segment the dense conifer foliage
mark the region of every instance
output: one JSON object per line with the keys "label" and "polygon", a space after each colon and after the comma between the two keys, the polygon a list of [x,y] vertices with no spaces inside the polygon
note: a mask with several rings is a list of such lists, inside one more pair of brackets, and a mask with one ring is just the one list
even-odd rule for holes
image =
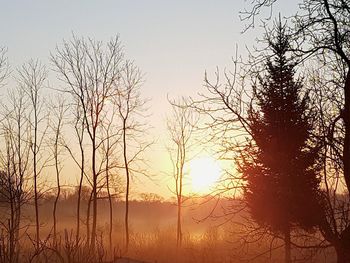
{"label": "dense conifer foliage", "polygon": [[272,52],[272,57],[267,59],[266,68],[267,75],[259,77],[258,85],[255,87],[256,103],[250,110],[249,117],[250,131],[253,140],[243,153],[241,168],[247,182],[245,189],[245,197],[253,218],[258,224],[284,236],[287,250],[290,245],[290,231],[293,226],[298,226],[308,230],[316,225],[319,217],[319,182],[316,161],[318,155],[317,150],[311,141],[312,113],[308,107],[309,102],[307,94],[303,92],[302,80],[295,78],[295,64],[292,58],[288,57],[289,41],[288,37],[285,33],[285,27],[280,23],[276,27],[275,34],[269,41],[269,47]]}

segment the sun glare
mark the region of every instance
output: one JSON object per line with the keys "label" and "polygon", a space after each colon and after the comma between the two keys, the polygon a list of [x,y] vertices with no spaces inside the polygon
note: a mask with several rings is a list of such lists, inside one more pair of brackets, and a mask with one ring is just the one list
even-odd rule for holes
{"label": "sun glare", "polygon": [[212,158],[208,157],[200,157],[190,161],[189,167],[190,169],[189,171],[191,180],[192,188],[193,192],[202,193],[209,192],[210,190],[215,184],[219,180],[221,173],[221,169],[217,161]]}

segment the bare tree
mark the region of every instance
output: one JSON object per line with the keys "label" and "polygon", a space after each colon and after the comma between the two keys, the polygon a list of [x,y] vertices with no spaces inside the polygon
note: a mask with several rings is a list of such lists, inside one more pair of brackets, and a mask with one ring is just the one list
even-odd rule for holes
{"label": "bare tree", "polygon": [[272,9],[273,5],[279,0],[253,0],[251,3],[251,7],[247,8],[240,12],[240,16],[241,20],[246,21],[247,21],[247,23],[243,31],[246,31],[256,26],[256,19],[260,14],[263,9],[269,8],[270,11],[268,17],[266,18],[267,20],[271,18],[272,14]]}
{"label": "bare tree", "polygon": [[[68,142],[63,141],[64,147],[68,152],[79,169],[80,172],[77,193],[77,200],[76,234],[76,245],[79,245],[80,238],[81,206],[82,197],[83,185],[84,178],[89,178],[85,171],[85,149],[84,145],[85,125],[85,119],[83,118],[83,114],[82,110],[80,106],[80,101],[76,100],[72,114],[74,116],[74,120],[70,123],[74,127],[74,131],[79,147],[79,156],[77,156],[72,148]],[[89,229],[89,224],[87,224],[87,230]],[[89,200],[89,204],[90,206],[91,197]],[[89,236],[89,230],[86,235]]]}
{"label": "bare tree", "polygon": [[64,103],[63,99],[58,99],[57,105],[53,105],[52,108],[53,115],[51,119],[51,127],[54,136],[53,140],[52,151],[56,176],[57,189],[56,196],[53,207],[53,233],[54,243],[56,246],[57,236],[57,217],[56,219],[57,206],[60,196],[61,190],[60,177],[62,166],[60,161],[59,156],[61,152],[60,146],[62,145],[62,136],[63,136],[62,132],[64,121],[65,113],[67,109]]}
{"label": "bare tree", "polygon": [[24,95],[28,100],[28,119],[30,127],[30,146],[31,152],[34,183],[34,194],[35,216],[35,222],[36,232],[35,239],[37,248],[39,247],[40,237],[39,201],[39,190],[38,186],[39,182],[38,179],[48,160],[43,154],[43,144],[47,129],[47,115],[45,111],[45,102],[43,98],[43,90],[45,86],[45,82],[47,77],[47,72],[44,66],[38,61],[31,60],[22,66],[18,71],[19,76],[18,81]]}
{"label": "bare tree", "polygon": [[[250,207],[243,195],[247,190],[247,173],[239,174],[244,170],[242,164],[251,162],[255,163],[257,159],[254,153],[256,149],[255,141],[256,137],[252,132],[252,125],[254,120],[260,120],[259,111],[255,111],[259,106],[257,90],[256,91],[258,79],[256,73],[257,69],[249,69],[248,73],[245,65],[238,63],[236,59],[234,62],[234,68],[232,72],[226,71],[221,75],[218,69],[213,79],[205,74],[205,84],[206,91],[202,92],[197,99],[192,98],[188,105],[202,114],[205,121],[200,128],[206,130],[210,133],[207,140],[216,145],[220,159],[229,160],[236,165],[226,169],[225,175],[221,181],[221,184],[216,191],[219,194],[229,195],[229,198],[234,201],[234,205],[227,208],[224,214],[229,220],[233,220],[235,215],[241,216],[243,211],[249,211]],[[249,246],[252,242],[257,242],[261,240],[285,240],[286,238],[282,235],[277,234],[272,230],[267,227],[267,223],[260,226],[253,221],[251,216],[244,216],[244,225],[239,228],[244,231],[239,233],[242,240],[242,244]],[[287,241],[286,258],[290,258],[288,246],[293,245],[302,247],[292,242],[287,235]],[[279,243],[275,248],[272,244],[277,244],[272,241],[270,250],[270,251],[281,247]],[[257,185],[263,187],[263,179]],[[270,202],[263,207],[267,209]],[[262,196],[259,200],[263,202],[264,198]],[[272,216],[278,213],[275,210]],[[259,194],[263,194],[260,188]],[[267,58],[264,53],[262,57]],[[271,144],[266,147],[272,147]]]}
{"label": "bare tree", "polygon": [[17,87],[7,93],[7,103],[3,105],[1,127],[4,150],[1,154],[1,203],[9,204],[10,210],[9,216],[0,220],[2,225],[6,230],[6,235],[8,238],[7,253],[1,255],[6,257],[5,262],[18,262],[20,253],[20,229],[25,226],[22,223],[22,208],[28,201],[30,197],[29,194],[30,188],[28,187],[29,173],[28,169],[30,148],[29,143],[29,124],[26,116],[27,104],[22,90]]}
{"label": "bare tree", "polygon": [[3,214],[5,218],[0,221],[2,233],[3,246],[1,250],[5,262],[18,262],[18,254],[19,244],[17,238],[17,232],[19,229],[20,215],[18,209],[21,205],[17,203],[18,199],[17,194],[17,183],[16,178],[13,171],[12,162],[13,154],[11,150],[10,136],[9,134],[4,136],[6,145],[5,148],[5,153],[2,157],[3,167],[4,171],[1,171],[0,180],[1,187],[0,192],[1,207],[5,206],[7,211]]}
{"label": "bare tree", "polygon": [[51,58],[61,79],[66,85],[65,91],[72,95],[73,99],[80,107],[84,121],[84,130],[87,134],[89,140],[91,159],[90,167],[91,171],[92,199],[92,225],[90,245],[94,250],[97,236],[97,197],[99,185],[99,177],[104,171],[103,158],[99,158],[99,152],[105,139],[101,137],[103,127],[107,112],[106,106],[113,96],[117,95],[117,89],[121,76],[121,65],[123,58],[123,53],[120,46],[119,38],[117,37],[109,41],[105,47],[101,42],[90,39],[87,40],[74,37],[70,42],[64,41],[62,48],[57,47],[56,54],[51,56]]}
{"label": "bare tree", "polygon": [[0,87],[4,85],[4,81],[8,75],[9,73],[9,67],[8,60],[6,55],[7,51],[7,49],[3,47],[0,47]]}
{"label": "bare tree", "polygon": [[[145,140],[145,134],[147,130],[147,127],[143,119],[145,116],[145,105],[147,101],[141,97],[140,89],[142,82],[142,76],[140,70],[135,66],[133,62],[126,61],[124,65],[121,83],[118,89],[118,93],[114,98],[114,102],[117,108],[119,118],[121,122],[122,146],[123,160],[126,179],[125,208],[125,217],[124,221],[125,225],[125,231],[126,251],[128,251],[129,245],[129,201],[131,176],[138,173],[146,175],[145,168],[142,168],[140,164],[145,160],[141,156],[151,144]],[[138,120],[139,117],[142,120]]]}
{"label": "bare tree", "polygon": [[177,199],[177,248],[181,247],[182,243],[182,207],[184,202],[183,193],[185,171],[184,169],[185,165],[189,160],[189,153],[193,145],[191,141],[194,130],[198,117],[192,109],[186,106],[186,102],[183,97],[180,101],[170,102],[172,106],[172,115],[167,118],[167,127],[172,144],[168,149],[173,167],[173,176],[175,180],[175,192]]}
{"label": "bare tree", "polygon": [[80,169],[80,174],[78,190],[77,211],[76,233],[76,244],[78,244],[80,237],[80,215],[81,197],[83,180],[85,175],[85,153],[83,144],[84,138],[84,133],[85,119],[81,117],[81,111],[78,103],[77,108],[76,116],[75,117],[76,119],[74,125],[74,129],[79,142],[80,156],[81,159],[79,167]]}
{"label": "bare tree", "polygon": [[113,175],[115,175],[119,166],[118,163],[119,156],[116,151],[119,143],[120,143],[121,132],[120,123],[116,122],[115,119],[118,115],[117,111],[117,107],[115,107],[115,104],[111,104],[110,114],[107,118],[105,128],[103,132],[104,136],[106,139],[102,147],[103,155],[105,159],[105,178],[106,182],[107,194],[109,205],[109,247],[111,252],[113,248],[112,236],[113,230],[113,201],[116,195],[112,193],[113,186],[113,181],[116,181]]}

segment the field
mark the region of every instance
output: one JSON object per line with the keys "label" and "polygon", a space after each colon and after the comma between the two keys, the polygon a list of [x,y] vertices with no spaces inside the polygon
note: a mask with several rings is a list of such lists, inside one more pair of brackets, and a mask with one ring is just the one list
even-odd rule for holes
{"label": "field", "polygon": [[[183,220],[183,240],[181,248],[177,248],[176,237],[176,205],[170,201],[155,201],[135,200],[130,202],[130,216],[131,220],[130,245],[128,252],[124,251],[124,226],[123,222],[124,210],[124,202],[116,202],[113,207],[112,249],[109,247],[108,228],[109,215],[108,204],[106,200],[99,200],[98,225],[98,244],[97,255],[91,255],[90,251],[85,247],[86,221],[82,220],[81,225],[82,237],[76,245],[75,234],[76,214],[74,196],[69,196],[59,202],[58,209],[58,239],[57,244],[52,244],[52,198],[47,198],[41,202],[41,236],[43,248],[36,256],[31,239],[34,228],[31,223],[34,217],[32,206],[27,204],[24,212],[26,220],[26,234],[21,237],[22,250],[20,262],[121,262],[120,258],[131,258],[146,262],[169,263],[181,262],[186,263],[198,263],[273,262],[280,262],[283,258],[283,246],[281,241],[275,241],[272,248],[271,239],[267,238],[253,242],[247,241],[242,225],[247,214],[242,212],[235,216],[222,216],[226,209],[235,202],[226,200],[218,202],[214,199],[198,199],[188,200],[188,205],[184,207]],[[321,254],[316,250],[308,251],[295,249],[292,256],[300,262],[332,262],[334,256],[332,250],[323,250]],[[82,207],[85,212],[87,204],[85,199]],[[214,213],[209,215],[215,206]]]}

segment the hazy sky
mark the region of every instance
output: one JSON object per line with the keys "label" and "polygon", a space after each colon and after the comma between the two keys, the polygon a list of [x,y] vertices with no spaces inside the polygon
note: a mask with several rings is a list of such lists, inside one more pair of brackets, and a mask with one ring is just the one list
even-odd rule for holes
{"label": "hazy sky", "polygon": [[[86,36],[105,41],[119,33],[128,58],[134,59],[145,75],[145,83],[143,87],[143,94],[147,97],[152,99],[150,108],[152,125],[156,128],[153,133],[155,137],[159,138],[165,128],[165,119],[167,104],[166,95],[174,96],[182,94],[194,94],[202,89],[204,71],[213,72],[218,65],[220,68],[231,67],[231,58],[235,52],[235,45],[239,45],[239,53],[245,55],[245,46],[252,47],[255,38],[261,31],[257,29],[241,34],[244,24],[239,18],[239,11],[249,7],[251,1],[237,0],[222,0],[218,1],[208,0],[123,0],[94,0],[81,0],[77,1],[69,0],[52,1],[44,0],[0,0],[0,46],[8,47],[8,55],[12,68],[16,68],[24,62],[31,58],[37,58],[48,64],[48,56],[63,39],[68,39],[72,36],[72,32],[78,36]],[[295,1],[281,1],[281,5],[276,10],[281,10],[282,14],[295,10]],[[166,158],[161,139],[154,148],[154,158],[161,157]],[[163,190],[159,190],[157,185],[149,186],[152,191],[165,191],[164,182],[159,182]]]}

